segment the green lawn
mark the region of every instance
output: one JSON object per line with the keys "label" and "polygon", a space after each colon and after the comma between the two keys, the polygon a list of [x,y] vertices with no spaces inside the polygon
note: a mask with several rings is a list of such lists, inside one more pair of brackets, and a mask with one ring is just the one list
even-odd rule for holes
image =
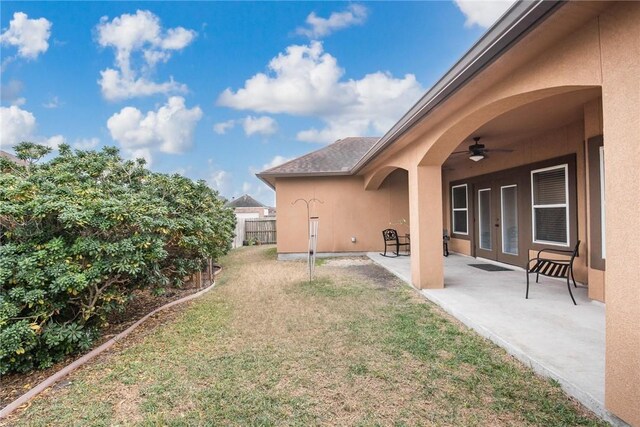
{"label": "green lawn", "polygon": [[276,262],[274,249],[257,246],[236,250],[221,262],[225,268],[215,290],[167,317],[165,322],[144,329],[107,356],[70,376],[70,384],[51,391],[9,422],[13,425],[141,425],[146,426],[243,425],[535,425],[546,426],[605,425],[567,397],[554,382],[539,378],[500,349],[454,321],[383,270],[373,265],[343,266],[331,260],[316,267],[317,279],[309,284],[305,279],[306,265],[299,262]]}

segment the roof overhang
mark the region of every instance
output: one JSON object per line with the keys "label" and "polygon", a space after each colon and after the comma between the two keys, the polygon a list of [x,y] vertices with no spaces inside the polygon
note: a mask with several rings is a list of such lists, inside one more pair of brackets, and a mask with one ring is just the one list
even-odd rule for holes
{"label": "roof overhang", "polygon": [[275,190],[275,182],[276,178],[289,178],[312,177],[321,177],[344,176],[349,176],[354,174],[353,170],[349,170],[345,171],[325,172],[301,173],[278,173],[274,174],[266,173],[259,173],[255,175],[271,188]]}
{"label": "roof overhang", "polygon": [[357,173],[375,158],[439,106],[514,45],[518,41],[566,3],[565,1],[547,0],[537,0],[533,1],[518,1],[506,12],[418,102],[355,164],[352,172]]}

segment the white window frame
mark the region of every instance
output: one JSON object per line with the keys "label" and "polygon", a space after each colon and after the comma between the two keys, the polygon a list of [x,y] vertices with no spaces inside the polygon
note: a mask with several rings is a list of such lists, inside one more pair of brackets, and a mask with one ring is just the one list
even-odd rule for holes
{"label": "white window frame", "polygon": [[[500,202],[501,208],[500,227],[501,248],[503,254],[517,256],[519,255],[519,243],[520,227],[518,215],[518,184],[511,184],[513,185],[500,186]],[[505,249],[505,241],[504,236],[505,232],[504,227],[504,219],[505,215],[504,206],[504,201],[503,190],[507,188],[516,188],[516,226],[518,230],[517,239],[518,237],[518,244],[516,248],[516,253],[506,252]]]}
{"label": "white window frame", "polygon": [[[492,215],[491,208],[491,188],[484,188],[478,190],[478,248],[487,251],[493,251],[493,233],[491,222]],[[489,243],[491,247],[488,248],[482,247],[482,219],[483,221],[482,212],[482,208],[481,193],[489,191],[489,216],[488,220],[490,239]]]}
{"label": "white window frame", "polygon": [[[467,184],[456,185],[451,187],[451,199],[452,221],[452,234],[467,235],[469,234],[469,216],[468,209],[469,205],[468,200],[468,188]],[[465,208],[454,208],[454,190],[461,187],[465,187]],[[466,211],[466,232],[462,232],[456,231],[455,216],[456,211]]]}
{"label": "white window frame", "polygon": [[[531,171],[531,204],[532,208],[531,212],[532,228],[532,241],[536,243],[556,246],[569,247],[571,239],[570,232],[571,227],[569,221],[570,216],[569,213],[569,196],[568,173],[568,164],[564,164],[538,169]],[[534,174],[557,169],[564,169],[565,181],[565,202],[561,204],[534,205]],[[564,206],[566,215],[566,242],[561,243],[542,240],[536,240],[536,225],[535,208],[558,208]]]}
{"label": "white window frame", "polygon": [[600,188],[601,226],[601,255],[602,259],[606,259],[606,255],[605,232],[606,229],[605,224],[606,224],[605,217],[605,185],[604,150],[604,146],[599,146],[599,156],[600,178]]}

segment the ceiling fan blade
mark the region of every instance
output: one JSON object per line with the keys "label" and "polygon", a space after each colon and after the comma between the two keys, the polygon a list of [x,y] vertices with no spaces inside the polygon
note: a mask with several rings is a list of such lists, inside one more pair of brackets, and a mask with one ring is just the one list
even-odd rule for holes
{"label": "ceiling fan blade", "polygon": [[509,153],[515,151],[512,149],[502,149],[498,148],[496,149],[485,149],[485,151],[490,152],[502,152]]}
{"label": "ceiling fan blade", "polygon": [[451,155],[456,154],[462,154],[469,153],[469,151],[467,150],[462,151],[452,152]]}

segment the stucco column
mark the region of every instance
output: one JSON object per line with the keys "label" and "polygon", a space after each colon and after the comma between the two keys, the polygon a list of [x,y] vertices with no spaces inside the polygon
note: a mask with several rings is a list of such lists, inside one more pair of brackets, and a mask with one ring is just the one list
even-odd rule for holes
{"label": "stucco column", "polygon": [[442,243],[442,193],[441,166],[418,166],[409,169],[409,198],[411,245],[411,265],[412,283],[417,289],[434,288],[444,288],[444,282]]}
{"label": "stucco column", "polygon": [[640,425],[640,315],[640,229],[637,222],[640,214],[640,105],[640,4],[631,2],[618,4],[601,17],[603,82],[602,89],[603,97],[604,155],[605,163],[606,245],[605,297],[606,305],[606,347],[605,406],[631,425]]}

